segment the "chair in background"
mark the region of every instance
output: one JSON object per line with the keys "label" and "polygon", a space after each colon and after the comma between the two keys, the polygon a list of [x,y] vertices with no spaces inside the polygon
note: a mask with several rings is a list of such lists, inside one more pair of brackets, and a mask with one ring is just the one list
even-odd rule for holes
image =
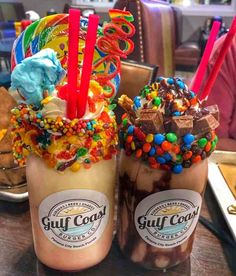
{"label": "chair in background", "polygon": [[157,66],[144,63],[138,62],[131,60],[122,60],[121,63],[121,81],[117,95],[120,96],[123,94],[127,94],[128,96],[132,98],[137,95],[138,95],[139,91],[144,87],[144,85],[154,82],[157,76],[158,67]]}
{"label": "chair in background", "polygon": [[[123,94],[129,95],[128,96],[132,99],[139,94],[140,90],[144,87],[144,85],[150,84],[154,82],[157,76],[158,68],[158,66],[148,64],[134,61],[132,60],[123,60],[125,61],[121,61],[121,81],[120,86],[118,92],[116,96],[116,100]],[[121,122],[121,118],[124,111],[119,105],[115,110],[117,121],[119,123]]]}
{"label": "chair in background", "polygon": [[[129,57],[134,60],[159,65],[159,75],[168,76],[174,75],[176,63],[185,64],[188,59],[189,64],[198,62],[200,55],[200,50],[195,48],[195,44],[192,48],[192,44],[185,44],[184,47],[181,43],[182,23],[182,14],[180,10],[162,1],[154,0],[118,0],[115,4],[115,8],[121,9],[125,8],[133,14],[134,18],[134,24],[136,28],[136,33],[133,38],[135,45],[135,50]],[[196,58],[192,59],[193,55],[195,57],[196,54]]]}

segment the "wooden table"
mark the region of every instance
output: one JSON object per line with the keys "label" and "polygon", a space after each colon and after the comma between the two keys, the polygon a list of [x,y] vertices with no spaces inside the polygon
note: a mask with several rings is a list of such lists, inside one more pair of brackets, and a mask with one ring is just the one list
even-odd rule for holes
{"label": "wooden table", "polygon": [[[1,201],[0,204],[0,276],[12,275],[17,276],[22,275],[26,276],[31,275],[83,275],[88,276],[92,275],[107,276],[122,276],[161,275],[170,276],[175,275],[208,276],[221,276],[236,275],[236,249],[227,244],[219,241],[212,233],[199,223],[197,227],[194,248],[191,257],[184,263],[170,270],[166,273],[154,271],[148,271],[133,264],[124,258],[119,250],[116,239],[114,239],[113,245],[109,254],[103,262],[96,266],[83,272],[70,274],[60,272],[47,268],[38,261],[34,253],[31,230],[31,226],[28,202],[20,203],[9,203]],[[211,191],[208,186],[206,192],[201,215],[214,222],[214,224],[220,227],[229,233],[226,225]]]}

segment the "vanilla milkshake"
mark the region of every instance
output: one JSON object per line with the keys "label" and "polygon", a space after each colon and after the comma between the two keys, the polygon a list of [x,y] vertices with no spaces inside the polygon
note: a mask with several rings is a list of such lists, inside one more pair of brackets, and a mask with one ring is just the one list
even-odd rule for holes
{"label": "vanilla milkshake", "polygon": [[[56,85],[64,76],[63,71],[54,51],[46,49],[31,57],[15,67],[12,78],[13,88],[17,88],[19,95],[23,100],[18,99],[18,106],[12,110],[13,136],[13,154],[20,165],[26,164],[26,172],[29,195],[31,217],[35,252],[40,261],[51,268],[67,271],[83,270],[96,264],[105,258],[111,246],[113,234],[113,217],[116,165],[117,128],[113,111],[109,106],[109,101],[105,98],[103,88],[94,80],[90,81],[89,86],[87,107],[83,118],[68,119],[66,111],[66,100],[60,97],[60,87]],[[41,75],[42,80],[36,80],[35,83],[41,83],[41,87],[29,92],[31,88],[25,82],[28,70],[30,79],[34,75],[35,79]]]}

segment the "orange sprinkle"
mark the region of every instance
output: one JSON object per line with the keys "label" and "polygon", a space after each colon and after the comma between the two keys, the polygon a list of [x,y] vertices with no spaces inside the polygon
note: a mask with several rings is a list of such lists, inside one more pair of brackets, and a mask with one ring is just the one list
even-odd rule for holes
{"label": "orange sprinkle", "polygon": [[192,151],[187,151],[189,152],[185,152],[183,155],[183,159],[186,160],[190,159],[192,156]]}
{"label": "orange sprinkle", "polygon": [[197,155],[192,158],[192,163],[196,163],[200,161],[201,161],[201,156],[199,155]]}
{"label": "orange sprinkle", "polygon": [[190,102],[191,105],[196,105],[197,103],[197,97],[195,97],[191,99]]}
{"label": "orange sprinkle", "polygon": [[137,153],[135,154],[137,158],[140,158],[142,155],[142,151],[143,150],[139,149],[135,152]]}
{"label": "orange sprinkle", "polygon": [[214,140],[216,135],[215,132],[216,131],[211,131],[212,138],[211,141],[213,141]]}
{"label": "orange sprinkle", "polygon": [[151,144],[147,143],[146,142],[143,146],[143,151],[147,153],[149,152],[151,148]]}
{"label": "orange sprinkle", "polygon": [[122,116],[122,120],[123,120],[127,117],[127,113],[124,113]]}
{"label": "orange sprinkle", "polygon": [[130,136],[127,136],[126,142],[129,143],[131,143],[133,140],[133,136],[129,135]]}
{"label": "orange sprinkle", "polygon": [[165,142],[162,142],[161,147],[164,151],[168,151],[171,150],[172,146],[173,145],[169,142],[167,141],[163,141]]}
{"label": "orange sprinkle", "polygon": [[204,149],[207,153],[208,152],[211,150],[211,142],[208,141]]}
{"label": "orange sprinkle", "polygon": [[169,93],[166,94],[166,99],[168,100],[172,100],[173,99],[173,95]]}

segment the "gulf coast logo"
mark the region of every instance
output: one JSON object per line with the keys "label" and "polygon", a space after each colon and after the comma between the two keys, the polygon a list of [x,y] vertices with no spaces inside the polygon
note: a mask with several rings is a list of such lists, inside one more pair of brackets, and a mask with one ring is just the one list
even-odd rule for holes
{"label": "gulf coast logo", "polygon": [[[201,201],[192,202],[192,200],[185,199],[181,198],[169,199],[159,201],[154,199],[156,203],[153,204],[152,199],[146,199],[150,197],[148,197],[141,201],[138,205],[135,212],[135,225],[137,230],[139,234],[145,241],[154,246],[159,247],[174,247],[184,242],[191,234],[194,230],[199,216],[200,211]],[[199,198],[200,194],[196,197]],[[165,193],[169,191],[165,191]]]}
{"label": "gulf coast logo", "polygon": [[48,207],[48,204],[41,204],[40,208],[40,224],[43,231],[48,238],[59,246],[68,248],[69,249],[75,249],[87,247],[92,244],[100,237],[106,226],[109,214],[109,205],[106,198],[99,202],[84,198],[72,198],[59,202],[55,205],[50,202],[51,207],[47,209],[44,207]]}

